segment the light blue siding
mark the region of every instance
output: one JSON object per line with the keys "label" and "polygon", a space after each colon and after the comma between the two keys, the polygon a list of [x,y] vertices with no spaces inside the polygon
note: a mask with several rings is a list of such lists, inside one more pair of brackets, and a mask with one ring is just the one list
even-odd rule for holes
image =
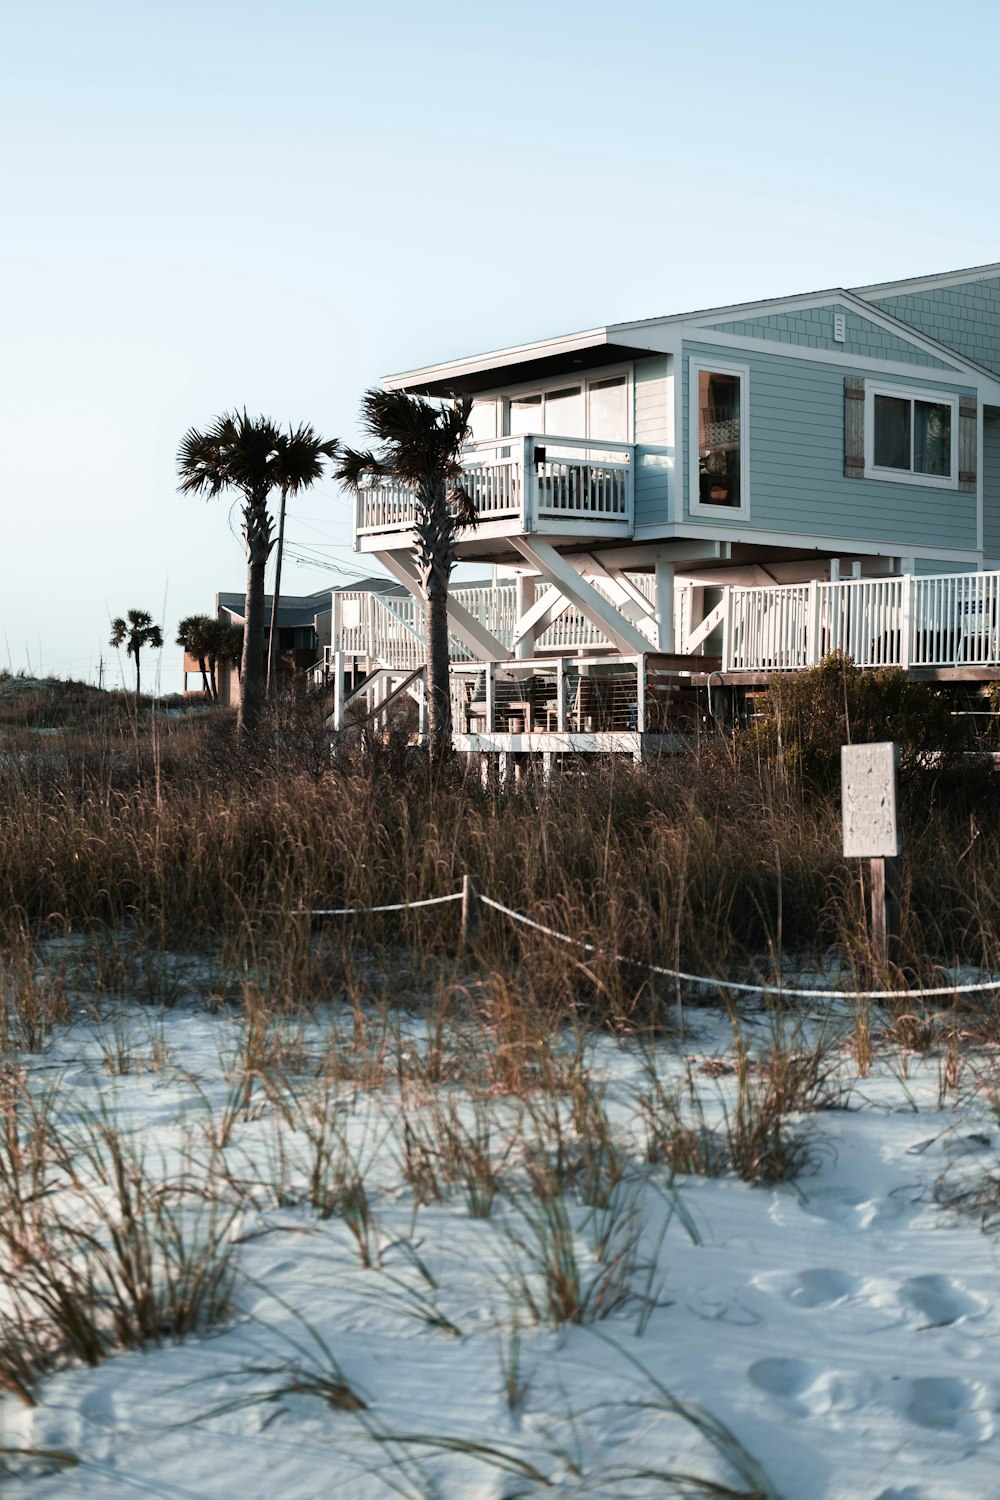
{"label": "light blue siding", "polygon": [[[821,307],[789,310],[785,313],[754,317],[710,325],[714,331],[831,351],[863,358],[881,359],[942,369],[952,369],[947,363],[859,314],[841,303],[833,302]],[[835,313],[842,313],[845,319],[845,340],[839,343],[833,339]]]}
{"label": "light blue siding", "polygon": [[984,558],[987,564],[1000,565],[1000,409],[987,406],[984,410],[983,439],[983,546]]}
{"label": "light blue siding", "polygon": [[[749,518],[690,516],[689,483],[683,484],[684,514],[700,526],[721,528],[752,541],[754,531],[848,538],[881,544],[896,555],[917,547],[977,548],[976,495],[912,484],[846,478],[844,474],[844,377],[876,378],[872,369],[816,362],[757,351],[740,352],[737,362],[749,368]],[[685,341],[683,371],[684,451],[690,448],[689,397],[689,356],[732,364],[734,349]],[[973,395],[969,388],[941,380],[930,381],[896,375],[893,383]]]}
{"label": "light blue siding", "polygon": [[668,478],[671,461],[668,455],[645,450],[642,445],[664,446],[668,440],[670,416],[669,403],[672,398],[672,380],[668,372],[667,356],[637,362],[634,368],[635,413],[634,424],[634,439],[637,444],[635,482],[635,524],[650,525],[667,522],[668,516]]}
{"label": "light blue siding", "polygon": [[917,292],[904,292],[889,296],[871,296],[868,300],[900,320],[916,328],[981,365],[1000,374],[1000,276]]}
{"label": "light blue siding", "polygon": [[963,573],[971,570],[969,564],[962,562],[951,562],[934,559],[917,558],[914,564],[914,576],[933,576],[945,574]]}

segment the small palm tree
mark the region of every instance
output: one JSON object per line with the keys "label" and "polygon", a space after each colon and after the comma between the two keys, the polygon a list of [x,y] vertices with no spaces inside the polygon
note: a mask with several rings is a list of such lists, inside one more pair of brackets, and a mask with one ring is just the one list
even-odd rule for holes
{"label": "small palm tree", "polygon": [[362,427],[374,446],[368,450],[341,449],[334,475],[355,493],[369,483],[388,480],[412,487],[415,497],[414,548],[425,611],[425,635],[427,658],[428,742],[431,761],[439,761],[451,748],[451,720],[447,604],[450,577],[456,560],[457,531],[476,524],[477,516],[473,502],[462,484],[461,450],[468,436],[471,398],[464,397],[440,406],[418,397],[371,388],[362,396]]}
{"label": "small palm tree", "polygon": [[244,630],[241,625],[213,618],[210,623],[207,640],[209,669],[213,687],[215,701],[220,702],[219,677],[218,669],[220,663],[226,663],[235,668],[238,678],[240,673],[244,640]]}
{"label": "small palm tree", "polygon": [[114,648],[125,644],[127,654],[135,657],[136,693],[137,699],[141,691],[140,658],[141,649],[147,645],[157,650],[163,646],[162,628],[153,623],[151,615],[146,611],[130,609],[125,617],[118,617],[113,620],[110,643]]}
{"label": "small palm tree", "polygon": [[209,617],[202,614],[183,618],[179,623],[176,644],[184,649],[186,653],[197,661],[201,675],[205,696],[211,701],[217,701],[217,693],[214,681],[208,675],[208,664],[212,626],[216,623]]}
{"label": "small palm tree", "polygon": [[284,432],[264,416],[251,419],[245,410],[220,415],[204,433],[191,428],[182,441],[178,455],[181,493],[201,493],[212,499],[226,489],[242,495],[243,534],[248,566],[238,731],[244,736],[254,733],[259,719],[264,684],[264,569],[274,543],[269,501],[273,491],[294,495],[322,477],[324,459],[333,459],[337,450],[336,440],[321,440],[308,424]]}

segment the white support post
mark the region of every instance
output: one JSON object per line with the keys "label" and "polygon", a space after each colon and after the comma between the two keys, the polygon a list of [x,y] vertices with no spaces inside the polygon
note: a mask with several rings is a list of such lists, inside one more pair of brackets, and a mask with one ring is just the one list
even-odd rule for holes
{"label": "white support post", "polygon": [[536,575],[520,571],[516,574],[515,585],[515,604],[517,625],[515,629],[516,642],[514,650],[515,657],[519,659],[532,659],[535,649],[535,629],[530,627],[518,636],[518,629],[535,603],[536,593]]}
{"label": "white support post", "polygon": [[331,645],[334,652],[341,649],[343,644],[342,637],[342,617],[343,599],[340,591],[334,590],[332,594]]}
{"label": "white support post", "polygon": [[913,652],[913,639],[914,613],[913,609],[915,580],[912,571],[903,575],[901,582],[900,654],[899,665],[905,669],[909,668]]}
{"label": "white support post", "polygon": [[485,683],[486,699],[486,719],[485,728],[487,733],[493,733],[495,729],[495,678],[496,664],[491,661],[486,664],[486,679]]}
{"label": "white support post", "polygon": [[[688,634],[692,633],[703,621],[705,617],[705,596],[706,590],[704,585],[688,584],[687,589],[688,608],[687,612],[686,627]],[[680,645],[681,651],[685,649],[683,641]]]}
{"label": "white support post", "polygon": [[529,534],[535,529],[536,501],[537,486],[534,459],[534,440],[529,434],[521,437],[521,515],[520,519],[522,533]]}
{"label": "white support post", "polygon": [[809,581],[808,590],[807,618],[806,631],[806,664],[811,667],[817,664],[819,660],[819,642],[820,638],[819,615],[819,587],[816,578]]}
{"label": "white support post", "polygon": [[722,611],[722,628],[723,632],[722,651],[722,668],[724,672],[732,671],[732,663],[734,648],[732,625],[733,599],[733,593],[732,586],[723,586]]}
{"label": "white support post", "polygon": [[674,623],[674,581],[675,569],[673,564],[668,562],[657,562],[654,566],[655,596],[657,631],[657,650],[663,654],[674,654],[676,649]]}
{"label": "white support post", "polygon": [[346,695],[345,690],[345,654],[343,650],[336,650],[333,655],[334,697],[334,729],[337,733],[343,730],[345,722]]}
{"label": "white support post", "polygon": [[565,696],[565,662],[561,656],[556,662],[556,692],[557,714],[557,730],[561,733],[566,731],[567,711]]}
{"label": "white support post", "polygon": [[637,705],[636,728],[640,735],[646,732],[646,656],[638,655],[635,659],[637,677],[636,698]]}

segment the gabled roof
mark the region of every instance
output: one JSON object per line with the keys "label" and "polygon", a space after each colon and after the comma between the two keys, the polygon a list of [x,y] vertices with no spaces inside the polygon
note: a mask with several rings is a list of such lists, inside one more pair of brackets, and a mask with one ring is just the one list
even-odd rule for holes
{"label": "gabled roof", "polygon": [[965,269],[890,282],[873,284],[853,288],[854,294],[867,299],[874,295],[887,296],[931,290],[976,281],[1000,277],[1000,262]]}
{"label": "gabled roof", "polygon": [[1000,263],[894,283],[883,283],[850,290],[840,287],[624,322],[454,360],[384,377],[383,384],[390,389],[432,396],[480,392],[496,386],[505,371],[515,372],[519,383],[572,372],[585,365],[591,369],[649,355],[652,347],[642,339],[654,329],[681,324],[705,325],[838,300],[870,320],[881,322],[909,341],[960,367],[995,377],[995,373],[889,313],[871,300],[874,293],[885,295],[1000,276]]}

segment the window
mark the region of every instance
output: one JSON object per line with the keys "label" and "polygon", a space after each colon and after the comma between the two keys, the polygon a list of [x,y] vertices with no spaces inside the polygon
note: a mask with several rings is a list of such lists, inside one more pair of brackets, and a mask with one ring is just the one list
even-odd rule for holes
{"label": "window", "polygon": [[505,435],[516,436],[533,433],[579,438],[596,438],[611,442],[629,442],[628,403],[628,382],[625,373],[614,376],[512,396],[505,404]]}
{"label": "window", "polygon": [[495,439],[497,435],[496,420],[496,402],[492,400],[475,400],[472,406],[469,423],[472,441],[483,441]]}
{"label": "window", "polygon": [[745,514],[748,509],[746,419],[749,376],[746,368],[726,365],[706,365],[691,360],[689,386],[691,409],[691,509],[693,513],[723,515],[727,513]]}
{"label": "window", "polygon": [[958,400],[956,396],[934,393],[917,393],[911,389],[875,386],[865,382],[865,477],[886,479],[955,488],[958,478]]}

